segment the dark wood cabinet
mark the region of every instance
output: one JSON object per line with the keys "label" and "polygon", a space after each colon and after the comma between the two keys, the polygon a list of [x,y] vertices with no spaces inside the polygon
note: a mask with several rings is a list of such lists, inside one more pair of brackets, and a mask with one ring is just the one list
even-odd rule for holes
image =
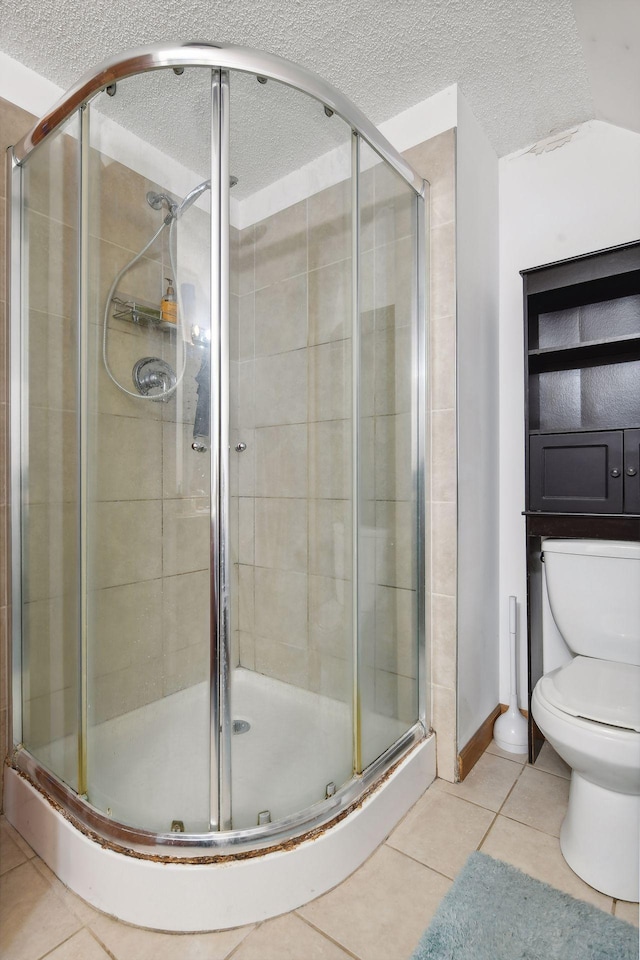
{"label": "dark wood cabinet", "polygon": [[[542,577],[541,548],[543,537],[573,537],[640,540],[640,241],[570,260],[523,271],[525,334],[525,422],[527,565],[527,600],[529,696],[542,673]],[[534,760],[543,740],[530,714],[530,759]]]}

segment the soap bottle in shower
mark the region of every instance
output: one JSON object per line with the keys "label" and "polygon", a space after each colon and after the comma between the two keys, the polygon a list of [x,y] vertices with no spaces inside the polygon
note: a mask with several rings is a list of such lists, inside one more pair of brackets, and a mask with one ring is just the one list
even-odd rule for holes
{"label": "soap bottle in shower", "polygon": [[177,322],[177,303],[175,291],[170,278],[165,278],[168,284],[166,292],[161,302],[161,315],[162,321],[171,323],[175,325]]}

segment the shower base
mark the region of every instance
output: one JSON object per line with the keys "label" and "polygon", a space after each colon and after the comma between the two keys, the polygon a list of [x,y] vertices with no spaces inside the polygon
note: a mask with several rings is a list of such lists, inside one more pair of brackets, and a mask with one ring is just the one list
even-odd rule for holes
{"label": "shower base", "polygon": [[[235,859],[232,855],[218,863],[162,862],[139,852],[121,852],[84,834],[18,771],[8,768],[5,783],[5,811],[7,818],[64,883],[99,910],[130,923],[154,929],[187,932],[223,929],[261,920],[295,909],[341,882],[369,856],[435,777],[435,739],[433,735],[418,743],[359,805],[338,821],[304,839]],[[274,819],[323,799],[328,777],[338,786],[350,776],[349,754],[350,712],[347,705],[239,668],[233,673],[233,718],[250,720],[251,730],[232,739],[234,828],[255,827],[258,812],[269,808]],[[91,747],[98,772],[91,782],[90,800],[102,810],[111,809],[113,817],[159,831],[169,831],[172,820],[182,820],[188,832],[208,829],[206,746],[208,742],[208,704],[206,684],[199,684],[93,728]],[[384,750],[406,726],[391,718],[370,715],[367,751]],[[65,751],[62,741],[38,752],[38,761],[53,766]],[[212,850],[190,848],[189,857],[209,856]],[[167,752],[171,757],[170,772],[163,777],[158,771],[167,766]]]}

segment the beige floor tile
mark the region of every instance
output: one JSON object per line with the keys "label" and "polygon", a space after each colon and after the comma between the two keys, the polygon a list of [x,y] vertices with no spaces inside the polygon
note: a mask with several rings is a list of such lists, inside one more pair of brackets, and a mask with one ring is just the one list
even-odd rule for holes
{"label": "beige floor tile", "polygon": [[6,829],[4,824],[0,824],[0,876],[22,863],[26,862],[27,858],[24,853],[14,841]]}
{"label": "beige floor tile", "polygon": [[639,927],[639,904],[620,900],[615,903],[614,913],[616,917]]}
{"label": "beige floor tile", "polygon": [[297,911],[316,927],[364,960],[403,960],[410,955],[450,885],[448,880],[384,845],[350,878],[332,891]]}
{"label": "beige floor tile", "polygon": [[248,934],[254,927],[249,926],[226,931],[197,934],[170,934],[151,931],[127,925],[107,917],[102,916],[91,923],[90,928],[97,938],[116,960],[223,960]]}
{"label": "beige floor tile", "polygon": [[233,955],[233,960],[309,960],[349,960],[349,955],[334,943],[312,928],[300,918],[291,913],[262,924],[248,936]]}
{"label": "beige floor tile", "polygon": [[83,929],[55,949],[52,953],[47,954],[46,960],[109,960],[109,956],[105,951],[98,943],[88,930]]}
{"label": "beige floor tile", "polygon": [[568,866],[561,853],[558,839],[533,828],[500,815],[498,816],[481,848],[482,852],[509,863],[535,878],[567,893],[574,897],[591,903],[609,913],[612,909],[612,900],[592,888],[579,878]]}
{"label": "beige floor tile", "polygon": [[33,867],[32,863],[26,862],[12,870],[0,879],[0,956],[5,960],[36,960],[75,933],[81,925],[77,918],[65,908],[46,882]]}
{"label": "beige floor tile", "polygon": [[40,858],[36,857],[33,861],[34,867],[47,882],[55,894],[69,911],[76,916],[81,923],[85,925],[103,915],[62,883],[53,872]]}
{"label": "beige floor tile", "polygon": [[391,835],[387,843],[398,850],[453,879],[465,862],[470,853],[477,849],[494,818],[494,814],[476,805],[430,788]]}
{"label": "beige floor tile", "polygon": [[4,815],[0,817],[0,829],[3,829],[10,838],[19,848],[24,854],[26,859],[30,859],[34,857],[35,853],[23,838],[6,819]]}
{"label": "beige floor tile", "polygon": [[524,765],[528,759],[528,752],[516,754],[508,752],[502,749],[492,740],[485,752],[485,754],[489,754],[513,761],[514,762]]}
{"label": "beige floor tile", "polygon": [[521,776],[501,810],[503,815],[526,824],[558,838],[561,825],[565,815],[569,796],[569,780],[537,770],[529,766],[522,771]]}
{"label": "beige floor tile", "polygon": [[485,753],[478,761],[462,783],[452,783],[439,779],[434,786],[439,790],[469,801],[484,807],[495,812],[499,810],[513,785],[522,772],[521,766],[505,759]]}
{"label": "beige floor tile", "polygon": [[547,742],[545,742],[534,765],[535,769],[566,778],[570,780],[571,774],[571,769],[558,755],[551,745]]}

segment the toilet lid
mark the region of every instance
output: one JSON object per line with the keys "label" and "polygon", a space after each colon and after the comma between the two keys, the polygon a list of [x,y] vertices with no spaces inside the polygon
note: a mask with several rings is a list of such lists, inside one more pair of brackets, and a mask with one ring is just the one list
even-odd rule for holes
{"label": "toilet lid", "polygon": [[568,664],[544,676],[541,681],[542,692],[547,700],[565,713],[597,722],[640,732],[640,666],[577,656]]}

